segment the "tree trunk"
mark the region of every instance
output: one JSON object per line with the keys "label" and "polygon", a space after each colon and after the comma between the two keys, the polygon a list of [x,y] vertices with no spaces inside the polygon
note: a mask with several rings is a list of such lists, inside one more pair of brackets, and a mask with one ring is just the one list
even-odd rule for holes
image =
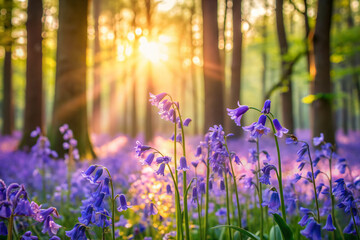
{"label": "tree trunk", "polygon": [[51,139],[55,150],[63,154],[62,145],[63,140],[58,128],[64,124],[67,123],[74,133],[74,137],[78,142],[78,148],[81,158],[88,158],[95,157],[90,140],[88,130],[87,108],[86,89],[86,58],[87,36],[87,24],[88,0],[61,0],[59,3],[59,20],[57,56],[55,92],[55,97],[51,133]]}
{"label": "tree trunk", "polygon": [[[315,63],[316,72],[314,81],[313,82],[313,94],[332,94],[332,87],[330,73],[330,34],[333,0],[318,0],[318,9],[315,30],[313,39]],[[332,109],[332,100],[328,97],[321,97],[312,103],[313,111],[313,119],[314,123],[312,131],[313,136],[318,136],[322,133],[324,133],[326,142],[335,143],[335,133]]]}
{"label": "tree trunk", "polygon": [[224,70],[221,61],[218,46],[218,35],[217,12],[217,0],[202,0],[203,18],[203,67],[204,75],[205,97],[205,115],[204,130],[208,131],[209,127],[215,124],[224,124],[224,102],[223,98],[224,78]]}
{"label": "tree trunk", "polygon": [[[261,54],[263,67],[262,70],[262,78],[261,76],[262,82],[262,98],[266,97],[265,96],[266,90],[266,82],[267,64],[267,58],[268,60],[267,51],[267,39],[268,31],[267,26],[268,22],[268,18],[267,14],[264,14],[263,19],[263,25],[261,29],[261,32],[263,40],[263,45]],[[264,6],[266,12],[268,8],[268,4],[267,0],[264,0]]]}
{"label": "tree trunk", "polygon": [[196,13],[196,9],[195,0],[193,0],[192,3],[190,20],[189,25],[190,23],[190,39],[191,63],[190,70],[191,74],[192,90],[193,110],[193,114],[192,118],[193,122],[192,124],[194,128],[194,134],[198,134],[198,106],[197,90],[198,92],[197,85],[196,66],[193,61],[193,59],[195,56],[195,48],[193,40],[193,20]]}
{"label": "tree trunk", "polygon": [[24,124],[23,135],[20,144],[20,148],[33,146],[36,140],[29,135],[36,127],[40,127],[44,132],[44,110],[43,95],[42,72],[42,21],[43,9],[42,0],[28,0],[27,16],[28,15],[26,26],[27,32],[27,50],[26,73],[26,94],[25,103]]}
{"label": "tree trunk", "polygon": [[[242,0],[234,0],[233,3],[233,49],[232,57],[231,76],[230,102],[230,106],[236,107],[237,102],[240,101],[241,79],[242,52],[242,39],[241,20],[242,22],[241,6]],[[243,132],[241,128],[239,128],[232,120],[230,123],[230,132],[238,136]]]}
{"label": "tree trunk", "polygon": [[4,28],[6,40],[5,45],[4,69],[3,72],[3,107],[2,112],[3,116],[2,117],[3,121],[2,132],[3,135],[11,135],[14,129],[14,104],[13,100],[12,77],[12,39],[11,35],[12,31],[12,25],[11,21],[12,17],[13,1],[11,0],[5,0],[4,5],[6,9],[6,13],[4,21]]}
{"label": "tree trunk", "polygon": [[292,86],[291,79],[292,69],[292,65],[285,59],[288,52],[288,46],[286,34],[284,25],[283,8],[283,0],[276,0],[276,19],[277,33],[280,50],[281,58],[281,74],[283,82],[283,89],[281,94],[282,114],[282,122],[285,127],[289,129],[290,132],[294,132],[293,106],[292,95]]}
{"label": "tree trunk", "polygon": [[93,54],[94,58],[93,75],[93,102],[92,115],[91,128],[92,132],[99,134],[101,131],[101,61],[101,55],[102,57],[100,45],[99,28],[99,21],[100,13],[101,9],[100,0],[93,0],[93,7],[94,29],[94,45]]}

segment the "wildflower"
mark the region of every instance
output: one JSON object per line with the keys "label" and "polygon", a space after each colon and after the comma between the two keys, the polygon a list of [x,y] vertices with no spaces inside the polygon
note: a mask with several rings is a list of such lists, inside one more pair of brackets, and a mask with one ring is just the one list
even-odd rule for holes
{"label": "wildflower", "polygon": [[156,159],[156,163],[159,164],[163,163],[168,164],[171,160],[171,158],[167,156],[163,156],[165,157],[159,157]]}
{"label": "wildflower", "polygon": [[316,240],[320,240],[321,238],[321,225],[316,222],[313,218],[310,218],[305,229],[300,231],[301,234],[309,239]]}
{"label": "wildflower", "polygon": [[190,169],[188,165],[187,164],[186,159],[183,155],[180,159],[180,166],[178,168],[179,171],[184,170],[182,171],[186,171]]}
{"label": "wildflower", "polygon": [[99,183],[96,181],[102,176],[103,172],[103,168],[101,168],[96,171],[94,176],[93,177],[91,176],[87,179],[93,184]]}
{"label": "wildflower", "polygon": [[271,184],[269,178],[270,180],[270,174],[271,170],[276,170],[276,167],[273,165],[266,165],[262,170],[263,174],[264,173],[259,179],[260,182],[264,184],[269,185]]}
{"label": "wildflower", "polygon": [[167,184],[166,187],[166,191],[168,195],[172,195],[172,190],[170,184]]}
{"label": "wildflower", "polygon": [[53,236],[48,240],[62,240],[57,236]]}
{"label": "wildflower", "polygon": [[81,211],[81,217],[78,218],[79,222],[85,225],[89,225],[92,221],[94,217],[94,209],[92,205],[88,205],[85,210]]}
{"label": "wildflower", "polygon": [[159,168],[156,172],[157,175],[161,175],[164,176],[165,164],[166,163],[162,163]]}
{"label": "wildflower", "polygon": [[142,145],[139,141],[136,141],[136,145],[135,150],[137,157],[141,157],[143,154],[145,152],[150,149],[151,149],[151,147],[146,145]]}
{"label": "wildflower", "polygon": [[268,206],[269,208],[270,209],[274,211],[275,212],[279,209],[280,205],[280,201],[278,193],[276,191],[272,191],[270,198],[270,201],[268,202],[263,202],[262,206]]}
{"label": "wildflower", "polygon": [[195,168],[197,168],[197,167],[199,163],[199,161],[197,160],[195,161],[191,161],[192,166]]}
{"label": "wildflower", "polygon": [[346,159],[342,158],[341,158],[339,159],[338,160],[336,166],[336,167],[342,175],[343,174],[344,174],[346,170],[347,164]]}
{"label": "wildflower", "polygon": [[152,163],[155,155],[154,153],[150,153],[142,163],[142,165],[147,164],[149,166],[151,166]]}
{"label": "wildflower", "polygon": [[322,133],[320,133],[320,137],[315,137],[313,138],[313,142],[314,146],[319,146],[323,141],[324,143],[324,134]]}
{"label": "wildflower", "polygon": [[127,209],[132,207],[132,206],[127,204],[126,198],[124,194],[120,194],[119,199],[120,205],[117,209],[119,212],[127,210]]}
{"label": "wildflower", "polygon": [[2,235],[3,236],[7,236],[8,234],[7,227],[5,223],[4,222],[0,222],[0,237]]}
{"label": "wildflower", "polygon": [[150,97],[150,100],[149,100],[151,104],[158,107],[158,106],[160,102],[167,94],[168,93],[161,93],[157,95],[155,95],[151,93],[149,93]]}
{"label": "wildflower", "polygon": [[105,193],[103,192],[101,192],[97,197],[94,204],[95,208],[100,209],[102,205],[104,197],[105,197]]}
{"label": "wildflower", "polygon": [[242,165],[242,163],[240,159],[236,154],[234,157],[234,162],[238,165]]}
{"label": "wildflower", "polygon": [[36,127],[36,129],[31,132],[30,135],[33,139],[34,138],[41,135],[41,131],[40,127]]}
{"label": "wildflower", "polygon": [[354,226],[354,223],[352,219],[350,219],[350,221],[348,225],[344,228],[343,233],[348,234],[354,234],[354,235],[356,234],[356,230]]}
{"label": "wildflower", "polygon": [[186,118],[183,123],[183,125],[187,127],[190,123],[192,120],[193,119],[187,118]]}
{"label": "wildflower", "polygon": [[36,240],[39,238],[35,236],[32,236],[32,232],[31,231],[27,231],[21,238],[20,240]]}
{"label": "wildflower", "polygon": [[231,118],[235,122],[237,126],[241,126],[240,120],[241,122],[241,118],[249,109],[249,107],[245,105],[240,105],[239,102],[237,103],[239,107],[235,109],[231,109],[227,108],[228,114]]}
{"label": "wildflower", "polygon": [[150,215],[156,215],[158,212],[157,208],[155,204],[151,202],[150,204],[149,211]]}
{"label": "wildflower", "polygon": [[280,121],[279,123],[278,119],[274,119],[273,122],[275,128],[277,132],[278,133],[275,133],[276,136],[280,138],[284,135],[283,134],[289,133],[288,132],[289,130],[281,126]]}
{"label": "wildflower", "polygon": [[101,192],[106,194],[107,195],[111,194],[110,193],[109,185],[110,181],[110,180],[107,176],[106,179],[105,177],[101,187]]}
{"label": "wildflower", "polygon": [[265,134],[266,136],[270,131],[270,129],[266,127],[265,128],[266,118],[268,118],[264,115],[261,115],[258,120],[258,122],[255,122],[249,126],[243,127],[244,130],[250,132],[251,134],[250,136],[254,138],[258,138]]}
{"label": "wildflower", "polygon": [[85,172],[81,171],[83,172],[81,173],[84,178],[85,176],[85,178],[90,176],[94,171],[97,167],[97,165],[91,165]]}
{"label": "wildflower", "polygon": [[192,196],[192,203],[196,203],[198,199],[198,194],[197,187],[193,187]]}
{"label": "wildflower", "polygon": [[85,233],[86,227],[82,225],[78,224],[76,224],[72,230],[68,231],[66,231],[66,236],[70,237],[71,240],[86,240],[87,238]]}
{"label": "wildflower", "polygon": [[266,100],[264,104],[264,106],[261,112],[261,113],[265,114],[269,114],[270,112],[271,101],[270,100]]}
{"label": "wildflower", "polygon": [[206,184],[203,182],[201,182],[199,186],[200,195],[201,194],[205,194],[206,192]]}
{"label": "wildflower", "polygon": [[56,235],[58,231],[61,226],[61,225],[56,224],[51,216],[50,215],[45,219],[44,223],[42,233],[46,233],[47,232],[50,236],[55,235]]}
{"label": "wildflower", "polygon": [[199,157],[202,153],[202,148],[199,144],[199,146],[197,146],[195,157]]}
{"label": "wildflower", "polygon": [[223,179],[221,179],[220,184],[220,190],[223,191],[225,190],[225,184]]}
{"label": "wildflower", "polygon": [[[180,133],[176,136],[176,142],[181,143],[182,141],[182,134]],[[175,139],[174,133],[171,138],[172,141],[174,141]]]}
{"label": "wildflower", "polygon": [[294,184],[298,182],[301,178],[301,174],[296,173],[294,176],[294,177],[291,182]]}
{"label": "wildflower", "polygon": [[333,224],[332,217],[332,216],[330,213],[327,218],[326,225],[322,228],[328,231],[332,231],[336,230],[336,229]]}

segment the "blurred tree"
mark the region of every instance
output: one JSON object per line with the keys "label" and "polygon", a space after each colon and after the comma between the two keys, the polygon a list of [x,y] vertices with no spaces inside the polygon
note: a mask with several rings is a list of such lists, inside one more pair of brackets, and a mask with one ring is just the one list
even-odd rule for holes
{"label": "blurred tree", "polygon": [[26,30],[27,28],[27,50],[26,73],[26,94],[25,103],[24,124],[22,140],[20,142],[20,148],[29,147],[35,144],[36,140],[29,135],[36,127],[40,127],[44,132],[44,111],[43,92],[42,69],[42,23],[43,9],[42,0],[28,0]]}
{"label": "blurred tree", "polygon": [[[233,12],[232,16],[233,24],[233,50],[232,54],[231,77],[230,101],[230,104],[235,106],[238,101],[240,101],[241,79],[242,52],[242,25],[241,23],[242,19],[241,8],[242,0],[233,0],[233,4],[232,8]],[[230,127],[229,131],[234,134],[239,135],[243,132],[234,122],[235,121],[230,121]]]}
{"label": "blurred tree", "polygon": [[92,99],[93,103],[92,114],[91,128],[94,133],[101,133],[101,67],[102,57],[100,45],[99,28],[99,19],[101,11],[101,0],[93,0],[93,8],[94,30],[94,44],[93,53],[94,57],[93,76],[93,94]]}
{"label": "blurred tree", "polygon": [[283,0],[276,0],[276,19],[277,33],[280,50],[281,60],[281,85],[282,90],[281,91],[282,117],[283,125],[288,128],[290,132],[294,132],[293,106],[292,93],[292,83],[291,78],[292,70],[293,66],[288,59],[288,45],[286,33],[284,25],[283,8]]}
{"label": "blurred tree", "polygon": [[5,49],[4,65],[3,70],[3,92],[2,115],[3,124],[2,129],[2,135],[11,135],[14,129],[14,110],[13,93],[12,70],[12,47],[13,43],[12,34],[12,20],[13,0],[4,0],[3,5],[5,11],[4,24],[4,34],[1,38],[1,42]]}
{"label": "blurred tree", "polygon": [[204,131],[206,131],[215,124],[224,124],[224,99],[223,95],[224,83],[224,70],[221,61],[218,45],[218,37],[219,35],[217,19],[217,0],[202,0],[203,22],[203,68],[204,76],[205,98],[205,104]]}
{"label": "blurred tree", "polygon": [[313,39],[314,56],[316,72],[314,81],[312,82],[313,86],[313,93],[316,97],[315,101],[312,102],[313,112],[312,116],[314,124],[312,131],[313,137],[318,136],[323,132],[325,136],[325,141],[335,143],[335,133],[332,109],[332,86],[330,74],[330,33],[331,23],[333,4],[333,0],[318,0],[316,24]]}
{"label": "blurred tree", "polygon": [[262,71],[262,78],[261,76],[262,82],[262,96],[264,99],[266,92],[266,80],[267,66],[268,68],[267,62],[268,58],[267,47],[268,27],[267,26],[268,22],[268,18],[267,11],[269,7],[268,4],[268,0],[264,0],[264,5],[265,13],[263,16],[263,20],[261,28],[261,33],[263,41],[263,46],[261,50],[261,54],[263,66]]}
{"label": "blurred tree", "polygon": [[62,136],[59,130],[60,125],[67,123],[74,133],[74,137],[78,142],[78,147],[81,158],[95,157],[90,140],[88,130],[86,91],[86,63],[88,0],[61,0],[59,3],[59,20],[56,73],[55,97],[52,122],[51,127],[50,136],[55,150],[62,154]]}

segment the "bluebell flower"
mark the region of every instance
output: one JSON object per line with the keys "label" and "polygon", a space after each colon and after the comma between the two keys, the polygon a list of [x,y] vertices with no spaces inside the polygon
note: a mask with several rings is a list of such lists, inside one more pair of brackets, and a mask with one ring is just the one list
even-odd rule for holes
{"label": "bluebell flower", "polygon": [[17,202],[16,207],[14,211],[15,215],[30,216],[32,216],[34,214],[31,208],[30,203],[27,199],[19,199]]}
{"label": "bluebell flower", "polygon": [[149,100],[151,104],[158,107],[159,104],[162,99],[163,101],[164,97],[168,94],[166,93],[161,93],[157,95],[155,95],[151,93],[149,93],[150,97],[150,100]]}
{"label": "bluebell flower", "polygon": [[103,168],[99,168],[95,173],[95,175],[93,176],[91,176],[87,178],[90,182],[90,183],[95,184],[100,183],[96,181],[102,176],[103,172]]}
{"label": "bluebell flower", "polygon": [[20,239],[21,240],[36,240],[39,238],[35,236],[32,236],[32,232],[31,231],[27,231]]}
{"label": "bluebell flower", "polygon": [[195,152],[195,157],[199,157],[202,153],[202,148],[199,144],[199,146],[197,146],[196,153]]}
{"label": "bluebell flower", "polygon": [[283,134],[289,133],[288,132],[289,130],[281,126],[280,121],[279,123],[278,119],[273,119],[273,123],[275,128],[277,132],[278,133],[275,133],[276,136],[280,138],[284,135]]}
{"label": "bluebell flower", "polygon": [[151,149],[151,147],[146,145],[142,145],[139,141],[136,141],[136,145],[135,150],[137,157],[142,157],[143,153]]}
{"label": "bluebell flower", "polygon": [[124,227],[128,224],[128,220],[123,216],[125,215],[121,215],[118,222],[115,223],[115,227],[120,227],[120,226]]}
{"label": "bluebell flower", "polygon": [[264,106],[261,112],[261,113],[265,114],[269,114],[270,112],[271,102],[269,99],[264,102]]}
{"label": "bluebell flower", "polygon": [[152,163],[154,159],[155,154],[154,153],[150,153],[142,163],[142,165],[147,164],[145,165],[151,166]]}
{"label": "bluebell flower", "polygon": [[164,157],[159,157],[156,159],[156,163],[159,164],[163,164],[161,163],[168,164],[170,161],[171,163],[171,158],[167,156],[162,156]]}
{"label": "bluebell flower", "polygon": [[42,231],[42,233],[46,233],[46,232],[51,236],[56,235],[58,231],[61,226],[61,225],[56,224],[52,217],[50,215],[45,219]]}
{"label": "bluebell flower", "polygon": [[158,214],[158,212],[157,208],[155,204],[151,202],[149,208],[149,213],[150,215],[154,215]]}
{"label": "bluebell flower", "polygon": [[72,230],[68,231],[66,231],[66,236],[70,237],[71,240],[87,240],[86,234],[85,233],[86,227],[82,225],[78,224],[76,224]]}
{"label": "bluebell flower", "polygon": [[213,188],[213,184],[212,180],[209,180],[209,190],[211,191]]}
{"label": "bluebell flower", "polygon": [[101,192],[104,193],[106,194],[104,195],[108,195],[110,194],[110,190],[109,186],[110,180],[108,177],[105,177],[103,182],[102,183],[100,187],[101,187]]}
{"label": "bluebell flower", "polygon": [[156,172],[157,175],[161,175],[164,176],[165,172],[164,174],[165,168],[165,163],[161,163],[163,164],[160,164],[159,168]]}
{"label": "bluebell flower", "polygon": [[350,219],[350,221],[348,225],[344,228],[343,233],[347,234],[351,234],[356,235],[356,230],[354,226],[354,223],[352,219]]}
{"label": "bluebell flower", "polygon": [[322,228],[325,229],[327,231],[335,231],[336,229],[334,225],[333,226],[332,216],[330,213],[327,218],[326,225]]}
{"label": "bluebell flower", "polygon": [[254,138],[259,138],[263,135],[267,135],[270,131],[270,129],[265,126],[266,120],[267,117],[265,115],[261,115],[258,120],[258,122],[255,122],[249,126],[243,127],[244,130],[250,132],[250,136]]}
{"label": "bluebell flower", "polygon": [[242,163],[240,159],[237,155],[234,155],[234,162],[238,165],[242,165]]}
{"label": "bluebell flower", "polygon": [[303,167],[304,169],[305,163],[306,162],[301,162],[298,167],[299,171],[302,171]]}
{"label": "bluebell flower", "polygon": [[187,164],[186,159],[183,155],[180,159],[180,166],[178,168],[179,171],[186,171],[190,169],[188,165]]}
{"label": "bluebell flower", "polygon": [[307,224],[305,229],[300,231],[301,234],[309,239],[314,240],[321,240],[321,225],[316,222],[313,218],[310,218],[310,219]]}
{"label": "bluebell flower", "polygon": [[344,174],[346,170],[347,164],[346,159],[344,158],[339,158],[337,162],[336,167],[342,175],[343,174]]}
{"label": "bluebell flower", "polygon": [[5,218],[9,218],[11,215],[12,208],[11,207],[12,205],[13,204],[8,201],[4,201],[0,203],[0,217]]}
{"label": "bluebell flower", "polygon": [[106,209],[102,209],[102,210],[96,213],[95,218],[95,225],[102,228],[110,226],[111,222],[109,219],[110,216],[107,210]]}
{"label": "bluebell flower", "polygon": [[323,141],[324,143],[324,134],[322,133],[320,133],[320,137],[315,137],[313,138],[313,142],[314,146],[319,146]]}
{"label": "bluebell flower", "polygon": [[195,168],[197,168],[197,167],[199,163],[199,161],[197,160],[193,161],[191,161],[192,166]]}
{"label": "bluebell flower", "polygon": [[192,120],[190,118],[186,118],[183,122],[183,125],[187,127],[190,123]]}
{"label": "bluebell flower", "polygon": [[102,208],[103,200],[105,196],[105,194],[106,193],[102,192],[96,197],[94,204],[94,206],[97,210],[101,208]]}
{"label": "bluebell flower", "polygon": [[225,190],[225,184],[223,179],[221,179],[220,184],[220,190],[223,191]]}
{"label": "bluebell flower", "polygon": [[88,177],[94,172],[97,167],[97,165],[92,165],[84,172],[83,170],[82,173],[81,173],[83,177],[87,178]]}
{"label": "bluebell flower", "polygon": [[[176,142],[181,143],[182,143],[182,134],[180,133],[176,136]],[[174,141],[175,139],[174,133],[171,138],[172,141]]]}
{"label": "bluebell flower", "polygon": [[94,209],[92,205],[88,205],[85,210],[81,211],[81,217],[78,218],[79,222],[85,225],[89,225],[94,219]]}
{"label": "bluebell flower", "polygon": [[168,195],[172,195],[172,190],[170,184],[167,184],[166,187],[166,191]]}
{"label": "bluebell flower", "polygon": [[0,221],[0,237],[2,235],[3,236],[7,236],[8,234],[7,228],[6,224],[2,221]]}
{"label": "bluebell flower", "polygon": [[117,209],[119,212],[127,210],[127,209],[132,207],[132,206],[127,204],[126,198],[124,194],[120,194],[119,199],[120,205]]}
{"label": "bluebell flower", "polygon": [[294,176],[294,177],[291,182],[294,184],[298,182],[301,178],[301,174],[296,173]]}
{"label": "bluebell flower", "polygon": [[235,109],[231,109],[227,108],[228,114],[231,118],[235,122],[237,126],[241,126],[241,118],[249,109],[249,107],[245,105],[240,105],[238,100],[238,102],[237,103],[239,107]]}
{"label": "bluebell flower", "polygon": [[62,240],[57,236],[53,236],[48,240]]}
{"label": "bluebell flower", "polygon": [[259,178],[259,181],[264,184],[268,185],[272,184],[270,182],[270,176],[271,170],[276,170],[276,167],[274,165],[270,165],[270,164],[262,168],[263,175]]}
{"label": "bluebell flower", "polygon": [[196,203],[198,199],[198,194],[197,187],[193,187],[192,196],[192,200],[191,201],[192,203]]}
{"label": "bluebell flower", "polygon": [[268,206],[268,208],[275,212],[277,212],[280,206],[280,202],[279,195],[276,191],[272,191],[271,195],[270,196],[270,200],[268,202],[266,201],[263,202],[262,206]]}
{"label": "bluebell flower", "polygon": [[40,127],[36,127],[36,129],[31,132],[30,135],[33,139],[34,138],[41,135],[41,131]]}
{"label": "bluebell flower", "polygon": [[199,184],[199,188],[200,194],[205,194],[206,192],[206,186],[205,182],[202,182]]}

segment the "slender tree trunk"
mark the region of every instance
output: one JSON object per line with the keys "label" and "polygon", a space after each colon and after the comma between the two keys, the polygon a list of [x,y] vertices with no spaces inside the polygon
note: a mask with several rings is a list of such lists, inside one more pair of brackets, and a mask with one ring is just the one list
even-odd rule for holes
{"label": "slender tree trunk", "polygon": [[[266,82],[267,64],[267,58],[268,60],[267,51],[267,38],[268,32],[267,26],[268,22],[268,18],[267,14],[264,14],[263,19],[263,25],[261,30],[263,30],[261,32],[263,40],[263,45],[261,54],[263,67],[262,70],[262,98],[264,98],[266,93]],[[264,0],[264,6],[266,12],[268,8],[268,4],[267,0]]]}
{"label": "slender tree trunk", "polygon": [[[318,9],[314,36],[313,39],[315,63],[316,72],[314,81],[313,82],[313,94],[332,94],[332,86],[330,74],[330,33],[333,4],[333,0],[318,0]],[[319,136],[322,132],[325,136],[325,141],[335,143],[335,133],[332,109],[332,100],[328,97],[321,97],[312,103],[314,124],[312,132],[314,136]]]}
{"label": "slender tree trunk", "polygon": [[193,120],[194,134],[198,134],[198,103],[197,90],[198,92],[197,85],[196,66],[193,61],[193,59],[195,56],[195,48],[193,40],[193,33],[194,35],[193,28],[193,20],[196,13],[196,9],[195,0],[193,0],[192,3],[190,20],[189,25],[190,23],[190,36],[191,64],[190,68],[191,74],[192,89],[193,109],[193,114],[192,118]]}
{"label": "slender tree trunk", "polygon": [[12,25],[11,21],[12,17],[13,1],[11,0],[5,0],[4,5],[6,12],[4,23],[4,27],[5,35],[7,39],[4,46],[5,46],[4,68],[3,73],[3,92],[2,117],[3,121],[2,132],[3,135],[11,135],[14,129],[14,105],[13,98],[12,75],[12,39],[11,35],[12,31]]}
{"label": "slender tree trunk", "polygon": [[86,87],[86,60],[88,4],[88,0],[61,0],[59,3],[59,23],[58,36],[57,59],[56,71],[55,94],[54,108],[50,138],[56,151],[63,153],[62,146],[63,138],[58,128],[66,122],[73,131],[74,137],[78,142],[78,150],[82,158],[90,158],[95,156],[90,140],[88,130]]}
{"label": "slender tree trunk", "polygon": [[283,86],[284,90],[281,94],[282,114],[283,125],[288,128],[290,132],[294,132],[293,106],[292,95],[292,84],[291,79],[292,69],[288,68],[292,68],[288,61],[285,59],[288,52],[288,46],[286,34],[284,25],[283,8],[283,0],[276,0],[276,19],[277,33],[280,50],[281,58],[281,76],[283,79]]}
{"label": "slender tree trunk", "polygon": [[43,9],[42,0],[28,0],[27,16],[28,15],[26,26],[27,32],[27,51],[26,74],[26,92],[25,103],[24,126],[22,139],[20,143],[20,148],[26,147],[30,147],[35,144],[35,139],[30,136],[30,134],[36,127],[40,127],[44,132],[44,110],[43,95],[42,72],[42,23]]}
{"label": "slender tree trunk", "polygon": [[[349,98],[346,96],[342,98],[342,125],[343,133],[346,135],[348,135],[349,130],[348,117],[349,113],[348,108],[349,105],[348,104]],[[348,77],[344,77],[341,81],[341,89],[344,94],[347,93],[348,87],[347,88],[348,82]]]}
{"label": "slender tree trunk", "polygon": [[[233,13],[233,51],[232,56],[231,77],[230,102],[230,106],[235,106],[236,108],[236,103],[240,100],[241,82],[241,76],[242,54],[242,39],[241,20],[242,22],[241,6],[242,0],[234,0],[233,3],[233,9],[232,7]],[[232,120],[230,123],[230,132],[239,135],[244,131],[240,131],[240,128]]]}
{"label": "slender tree trunk", "polygon": [[203,18],[203,62],[204,75],[205,97],[205,115],[204,130],[207,131],[213,124],[224,124],[224,100],[223,96],[224,82],[224,70],[222,65],[218,48],[217,6],[217,0],[202,0]]}

